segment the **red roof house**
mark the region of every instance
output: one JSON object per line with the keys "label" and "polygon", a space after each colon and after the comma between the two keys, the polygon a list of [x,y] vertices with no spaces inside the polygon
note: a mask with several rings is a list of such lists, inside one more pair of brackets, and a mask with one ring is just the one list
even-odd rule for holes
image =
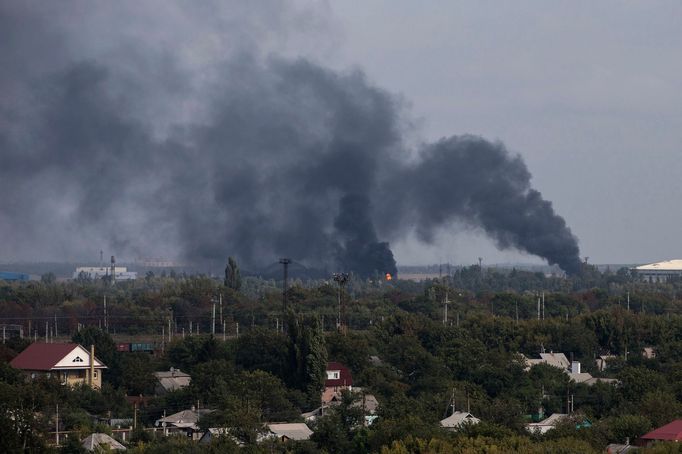
{"label": "red roof house", "polygon": [[[93,368],[90,364],[91,355],[89,351],[79,344],[71,343],[64,344],[32,343],[10,362],[11,367],[22,370],[32,378],[40,376],[57,377],[65,384],[73,385],[82,384],[90,384],[95,388],[101,388],[101,378],[102,369],[106,369],[105,365],[94,356]],[[91,369],[95,370],[91,381],[90,377]]]}
{"label": "red roof house", "polygon": [[326,370],[327,378],[325,382],[325,387],[352,387],[353,382],[350,370],[342,364],[337,362],[328,362]]}
{"label": "red roof house", "polygon": [[341,391],[345,389],[352,390],[352,386],[353,382],[350,370],[342,364],[337,362],[328,362],[326,369],[325,389],[322,395],[322,403],[327,404],[332,401],[339,398]]}
{"label": "red roof house", "polygon": [[655,441],[682,441],[682,419],[679,419],[672,422],[650,432],[640,437],[639,441],[640,441],[639,445],[645,445]]}

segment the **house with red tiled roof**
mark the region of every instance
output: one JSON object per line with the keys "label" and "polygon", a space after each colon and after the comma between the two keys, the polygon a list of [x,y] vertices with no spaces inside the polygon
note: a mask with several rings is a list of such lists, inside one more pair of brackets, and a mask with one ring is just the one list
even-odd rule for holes
{"label": "house with red tiled roof", "polygon": [[674,442],[682,441],[682,419],[678,419],[652,431],[642,436],[638,439],[636,444],[640,446],[647,446],[656,441],[676,441]]}
{"label": "house with red tiled roof", "polygon": [[106,366],[94,356],[94,347],[89,351],[79,344],[71,343],[60,344],[40,343],[32,343],[10,362],[11,366],[24,372],[31,379],[42,376],[57,377],[63,384],[72,386],[84,384],[97,389],[101,388],[103,370]]}
{"label": "house with red tiled roof", "polygon": [[352,391],[353,382],[350,370],[342,364],[337,362],[328,362],[326,369],[325,389],[322,395],[322,404],[327,404],[340,397],[341,391],[346,390]]}

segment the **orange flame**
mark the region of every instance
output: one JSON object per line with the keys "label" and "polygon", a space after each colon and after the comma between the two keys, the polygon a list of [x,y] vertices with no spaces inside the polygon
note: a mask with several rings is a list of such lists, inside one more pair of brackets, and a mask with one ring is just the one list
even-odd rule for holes
{"label": "orange flame", "polygon": [[392,279],[392,275],[390,273],[386,273],[385,277],[387,281],[393,280]]}

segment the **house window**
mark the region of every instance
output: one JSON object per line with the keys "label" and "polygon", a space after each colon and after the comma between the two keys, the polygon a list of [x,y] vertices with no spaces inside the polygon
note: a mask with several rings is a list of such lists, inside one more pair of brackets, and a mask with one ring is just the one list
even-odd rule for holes
{"label": "house window", "polygon": [[83,360],[83,359],[78,356],[75,358],[74,358],[72,362],[81,362],[82,364]]}
{"label": "house window", "polygon": [[333,378],[336,379],[340,378],[339,377],[339,372],[334,372],[333,374]]}
{"label": "house window", "polygon": [[94,378],[96,379],[98,377],[98,373],[96,370],[94,373]]}

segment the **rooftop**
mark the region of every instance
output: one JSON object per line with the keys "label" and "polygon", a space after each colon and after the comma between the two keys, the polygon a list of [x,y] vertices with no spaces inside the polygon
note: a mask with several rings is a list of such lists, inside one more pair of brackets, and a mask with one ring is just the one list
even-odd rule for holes
{"label": "rooftop", "polygon": [[[36,342],[31,344],[9,363],[11,366],[18,369],[37,371],[45,371],[65,369],[82,369],[90,366],[90,353],[83,347],[75,343],[38,343]],[[95,357],[95,363],[94,367],[98,369],[107,368],[104,364]]]}
{"label": "rooftop", "polygon": [[91,451],[95,451],[99,452],[103,449],[104,451],[113,450],[126,450],[125,446],[124,446],[110,436],[104,433],[93,433],[87,437],[82,441],[82,445],[86,450]]}
{"label": "rooftop", "polygon": [[291,440],[308,440],[313,433],[307,425],[303,423],[281,423],[279,424],[268,424],[267,426],[271,433],[279,437],[285,437]]}
{"label": "rooftop", "polygon": [[682,418],[671,422],[642,436],[641,438],[647,440],[657,440],[678,441],[682,441]]}
{"label": "rooftop", "polygon": [[480,422],[480,419],[476,418],[470,412],[455,411],[453,414],[444,419],[440,421],[440,425],[445,428],[456,428],[460,427],[463,423],[469,423],[476,424]]}
{"label": "rooftop", "polygon": [[172,391],[184,388],[190,385],[191,377],[189,374],[182,372],[178,369],[172,369],[168,371],[153,372],[163,390],[168,391]]}
{"label": "rooftop", "polygon": [[[352,386],[353,382],[350,370],[342,364],[337,362],[328,362],[326,369],[328,378],[325,381],[325,387],[348,386]],[[330,378],[330,373],[335,371],[339,372],[338,378]]]}
{"label": "rooftop", "polygon": [[654,263],[638,266],[633,269],[640,271],[682,271],[682,260],[678,259],[674,259],[676,260],[671,260]]}

